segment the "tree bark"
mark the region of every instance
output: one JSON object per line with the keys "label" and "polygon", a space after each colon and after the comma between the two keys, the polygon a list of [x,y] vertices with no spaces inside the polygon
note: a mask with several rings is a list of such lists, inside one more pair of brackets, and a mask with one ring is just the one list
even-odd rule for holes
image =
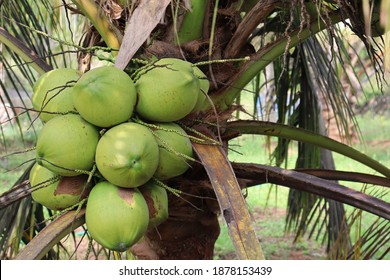
{"label": "tree bark", "polygon": [[219,206],[211,187],[203,186],[196,183],[191,183],[190,180],[185,180],[176,185],[169,186],[181,191],[183,191],[179,197],[171,193],[168,194],[169,219],[156,228],[148,231],[145,238],[131,248],[132,253],[139,259],[161,259],[206,260],[213,259],[214,253],[214,245],[220,233],[219,221],[218,218]]}

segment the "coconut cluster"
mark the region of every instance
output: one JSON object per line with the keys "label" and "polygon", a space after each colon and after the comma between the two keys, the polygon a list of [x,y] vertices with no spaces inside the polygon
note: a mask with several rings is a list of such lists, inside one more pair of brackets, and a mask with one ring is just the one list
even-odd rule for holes
{"label": "coconut cluster", "polygon": [[72,69],[57,69],[50,71],[39,77],[33,88],[32,103],[44,124],[38,136],[36,148],[36,163],[30,173],[30,183],[34,189],[32,196],[35,201],[53,210],[61,210],[74,206],[83,198],[87,198],[86,209],[86,224],[89,232],[94,239],[103,246],[111,250],[124,251],[128,249],[142,237],[148,229],[154,228],[168,218],[168,204],[167,191],[159,182],[184,174],[188,170],[193,154],[191,142],[185,130],[175,122],[182,119],[202,106],[206,99],[209,84],[204,73],[190,63],[182,60],[169,58],[156,61],[138,69],[133,78],[123,71],[112,66],[102,66],[91,70],[82,75]]}

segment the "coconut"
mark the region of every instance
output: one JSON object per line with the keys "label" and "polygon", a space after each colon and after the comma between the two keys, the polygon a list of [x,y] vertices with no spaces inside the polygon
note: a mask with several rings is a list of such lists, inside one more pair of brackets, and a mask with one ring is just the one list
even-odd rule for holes
{"label": "coconut", "polygon": [[37,188],[31,193],[33,200],[52,210],[62,210],[74,205],[87,196],[87,195],[91,188],[87,184],[88,176],[82,175],[71,177],[62,177],[39,165],[35,164],[30,172],[29,177],[30,184],[32,188]]}
{"label": "coconut", "polygon": [[33,108],[39,112],[40,112],[39,117],[43,122],[47,122],[52,118],[61,114],[65,114],[74,109],[71,93],[73,84],[79,79],[80,75],[77,70],[66,68],[61,68],[49,71],[40,76],[34,84],[33,88],[32,101]]}
{"label": "coconut", "polygon": [[118,125],[108,130],[99,141],[96,151],[96,164],[98,169],[105,179],[118,186],[131,188],[141,186],[151,179],[157,168],[159,157],[159,150],[158,145],[151,131],[146,127],[136,123],[129,122]]}
{"label": "coconut", "polygon": [[190,167],[187,157],[192,157],[193,155],[192,145],[186,132],[176,123],[157,123],[160,129],[156,129],[154,132],[156,140],[159,146],[159,163],[154,177],[161,180],[169,179],[183,174]]}
{"label": "coconut", "polygon": [[38,164],[45,167],[53,172],[63,176],[73,176],[80,175],[79,170],[89,171],[93,167],[96,148],[99,137],[99,133],[97,129],[78,115],[69,114],[54,118],[47,122],[42,128],[38,136],[36,148],[36,160]]}
{"label": "coconut", "polygon": [[166,220],[167,220],[168,216],[168,198],[166,189],[158,185],[151,180],[144,185],[139,188],[139,189],[144,197],[148,206],[149,214],[149,222],[148,229],[152,229],[156,227]]}
{"label": "coconut", "polygon": [[121,188],[105,181],[99,183],[93,187],[87,201],[85,218],[88,231],[97,242],[108,249],[122,252],[127,250],[143,236],[147,229],[149,222],[149,218],[148,207],[144,198],[137,188]]}
{"label": "coconut", "polygon": [[124,71],[112,66],[102,66],[89,71],[82,76],[73,88],[72,94],[74,106],[83,118],[89,122],[99,127],[110,127],[127,121],[132,116],[137,96],[134,84],[132,80]]}
{"label": "coconut", "polygon": [[199,80],[195,74],[191,63],[181,60],[173,58],[164,58],[152,64],[142,67],[139,72],[139,76],[136,81],[136,85],[138,97],[136,108],[137,113],[143,118],[148,120],[162,122],[170,122],[180,120],[190,113],[194,107],[197,101],[200,89]]}

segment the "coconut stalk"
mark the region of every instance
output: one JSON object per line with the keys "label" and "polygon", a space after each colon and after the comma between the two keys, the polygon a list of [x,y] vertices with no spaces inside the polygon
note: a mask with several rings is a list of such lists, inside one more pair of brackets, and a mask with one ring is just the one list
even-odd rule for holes
{"label": "coconut stalk", "polygon": [[98,5],[96,4],[94,0],[71,0],[77,7],[91,22],[98,32],[102,37],[107,46],[113,50],[112,54],[115,56],[117,53],[117,51],[120,47],[122,39],[122,36],[119,30],[112,24],[110,22]]}
{"label": "coconut stalk", "polygon": [[180,45],[194,40],[201,39],[203,34],[204,22],[207,12],[210,1],[206,0],[191,0],[188,8],[182,22],[178,32],[177,31],[177,36],[176,43]]}

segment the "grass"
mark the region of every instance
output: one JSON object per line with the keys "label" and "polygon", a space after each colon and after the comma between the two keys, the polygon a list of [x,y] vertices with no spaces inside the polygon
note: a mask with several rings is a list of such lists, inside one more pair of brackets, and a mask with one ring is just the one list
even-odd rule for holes
{"label": "grass", "polygon": [[[19,128],[16,124],[5,123],[0,131],[0,193],[1,193],[7,190],[11,187],[24,171],[24,167],[28,166],[28,161],[35,157],[35,153],[33,149],[35,145],[37,132],[32,129],[25,120],[20,126],[23,132],[23,138],[22,140]],[[34,126],[39,129],[39,124]]]}
{"label": "grass", "polygon": [[[302,238],[298,241],[294,242],[294,234],[285,232],[285,209],[281,208],[272,208],[268,207],[266,210],[259,208],[252,209],[253,222],[254,228],[257,234],[264,254],[266,259],[325,259],[326,257],[325,250],[321,243],[306,238]],[[234,247],[228,235],[227,227],[221,221],[222,226],[221,233],[216,243],[215,250],[215,259],[235,259]]]}
{"label": "grass", "polygon": [[[326,258],[325,249],[320,241],[310,240],[305,237],[294,243],[294,235],[285,232],[285,223],[288,188],[272,186],[268,184],[263,185],[249,188],[245,194],[248,207],[253,218],[253,224],[259,238],[264,253],[267,259],[321,259]],[[22,142],[18,130],[9,126],[4,127],[0,136],[0,192],[9,189],[23,171],[23,163],[27,160],[34,158],[34,151],[27,152],[4,157],[7,154],[28,149],[35,145],[36,135],[33,130],[24,125],[24,138]],[[368,114],[357,117],[367,145],[355,144],[355,147],[387,166],[390,166],[390,140],[390,120],[384,116]],[[270,164],[269,153],[264,136],[242,136],[231,143],[229,155],[230,160],[266,164]],[[233,244],[228,236],[227,227],[221,219],[221,233],[215,246],[215,259],[235,259]],[[367,167],[338,154],[334,154],[337,170],[358,170],[362,172],[375,173]],[[376,216],[365,213],[361,223],[363,228],[367,228]],[[290,168],[295,166],[296,155],[293,149],[286,166]],[[355,183],[345,183],[345,185],[361,190],[362,185]],[[357,230],[353,229],[353,238],[357,237]],[[390,202],[390,198],[388,194],[384,199]],[[351,211],[352,207],[346,206],[347,210]]]}
{"label": "grass", "polygon": [[[246,200],[254,220],[254,224],[261,243],[266,259],[281,259],[300,258],[321,259],[326,257],[324,248],[320,241],[310,240],[304,237],[296,243],[293,242],[294,236],[285,232],[285,212],[289,188],[272,186],[268,184],[250,188],[246,195]],[[369,114],[357,116],[364,138],[365,144],[358,143],[354,144],[355,148],[369,155],[386,166],[390,166],[390,119],[385,116]],[[251,136],[245,135],[232,142],[229,158],[233,161],[242,161],[265,164],[269,164],[269,156],[264,136]],[[221,220],[222,230],[216,244],[216,258],[221,258],[225,256],[234,257],[234,248],[229,238],[226,225]],[[369,168],[346,157],[339,154],[333,153],[337,170],[356,171],[377,174]],[[369,213],[364,213],[361,221],[363,229],[367,228],[377,217]],[[340,182],[346,186],[359,190],[366,186],[358,183]],[[296,156],[292,152],[287,164],[287,168],[294,168]],[[358,237],[358,230],[354,226],[351,231],[352,241]],[[349,212],[353,211],[353,207],[346,205],[345,209]],[[383,199],[390,203],[390,195],[388,194]],[[379,186],[374,189],[384,189]],[[390,259],[389,255],[384,259]]]}

